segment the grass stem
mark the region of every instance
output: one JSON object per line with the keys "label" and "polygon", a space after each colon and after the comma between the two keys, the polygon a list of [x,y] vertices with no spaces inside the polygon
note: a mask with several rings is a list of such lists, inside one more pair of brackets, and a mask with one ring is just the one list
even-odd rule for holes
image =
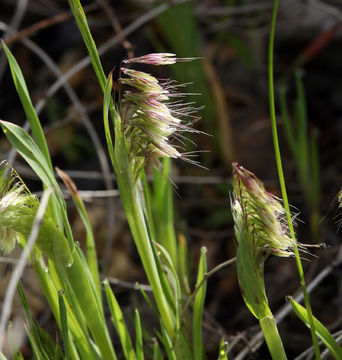
{"label": "grass stem", "polygon": [[294,229],[288,200],[284,176],[278,139],[276,118],[275,111],[274,88],[273,66],[274,40],[275,28],[278,5],[279,0],[274,0],[274,5],[273,9],[271,26],[269,42],[268,61],[269,91],[269,100],[272,134],[273,139],[275,156],[277,167],[281,191],[289,229],[290,235],[294,242],[294,252],[301,285],[303,293],[305,306],[308,312],[309,324],[316,356],[316,359],[321,359],[317,338],[315,333],[315,329],[311,307],[306,287],[303,268],[301,261]]}

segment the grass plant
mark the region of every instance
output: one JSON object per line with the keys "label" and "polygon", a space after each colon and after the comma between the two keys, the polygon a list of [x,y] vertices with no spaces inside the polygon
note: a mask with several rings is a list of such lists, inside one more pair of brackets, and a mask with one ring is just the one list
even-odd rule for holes
{"label": "grass plant", "polygon": [[[3,44],[17,92],[30,125],[31,134],[15,124],[1,120],[0,124],[9,141],[37,175],[43,184],[44,194],[41,201],[30,192],[13,169],[7,164],[2,164],[0,171],[0,232],[2,249],[9,254],[17,241],[23,252],[4,305],[0,323],[0,359],[6,359],[2,351],[12,298],[17,286],[25,318],[27,335],[34,359],[101,360],[115,360],[122,357],[129,360],[158,359],[205,360],[206,356],[203,319],[208,277],[236,261],[238,279],[243,299],[251,313],[258,319],[272,359],[287,359],[283,343],[268,302],[264,280],[264,264],[269,256],[295,257],[305,302],[305,308],[289,298],[293,311],[311,330],[316,359],[321,359],[317,335],[337,360],[342,358],[341,347],[325,327],[312,315],[297,241],[288,202],[278,140],[273,83],[273,46],[278,0],[274,1],[269,48],[269,98],[273,141],[282,197],[282,201],[267,192],[261,181],[254,174],[233,162],[233,179],[234,197],[232,207],[237,243],[237,257],[208,270],[206,247],[201,248],[193,287],[187,240],[183,235],[177,236],[174,224],[172,161],[177,158],[199,166],[185,150],[183,141],[185,132],[199,132],[190,126],[198,110],[183,102],[184,93],[178,94],[179,86],[170,81],[162,81],[150,74],[136,69],[137,64],[147,64],[152,66],[171,65],[181,61],[198,73],[201,66],[191,67],[195,59],[191,57],[179,58],[171,53],[154,53],[121,61],[119,72],[119,100],[113,94],[113,73],[106,76],[80,0],[68,0],[70,7],[88,52],[103,95],[103,115],[105,138],[120,195],[135,246],[152,292],[150,297],[140,287],[141,293],[159,322],[158,329],[147,329],[139,309],[134,309],[134,320],[126,318],[115,293],[106,279],[101,280],[95,243],[95,236],[85,207],[74,181],[64,172],[56,167],[57,174],[65,184],[86,230],[86,252],[84,253],[72,232],[62,191],[57,181],[41,123],[33,106],[23,74],[11,51]],[[27,258],[31,264],[60,331],[62,346],[48,335],[34,320],[22,285],[19,280]],[[302,137],[293,147],[302,143],[302,152],[295,153],[303,165],[309,156],[307,152],[305,119],[302,115]],[[229,343],[222,337],[218,350],[220,360],[228,360]],[[110,332],[112,326],[120,342],[121,348],[115,348]],[[12,358],[23,359],[20,350],[12,346]],[[170,22],[169,14],[159,21]],[[108,306],[111,324],[105,316]],[[147,172],[152,175],[152,182],[147,181]],[[180,145],[175,145],[172,140],[179,140]],[[134,332],[129,325],[129,320],[133,323]],[[293,137],[289,137],[292,144],[296,141]]]}

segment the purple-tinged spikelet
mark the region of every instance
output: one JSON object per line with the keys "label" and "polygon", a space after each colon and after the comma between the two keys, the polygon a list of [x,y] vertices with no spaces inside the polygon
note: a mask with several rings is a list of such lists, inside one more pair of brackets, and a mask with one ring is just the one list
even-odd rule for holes
{"label": "purple-tinged spikelet", "polygon": [[233,163],[233,177],[234,199],[232,206],[235,224],[236,233],[238,239],[238,233],[245,231],[249,233],[249,238],[252,239],[252,245],[256,256],[264,254],[271,254],[279,256],[286,257],[293,255],[293,240],[289,237],[286,222],[284,218],[285,211],[278,198],[266,191],[261,181],[252,173],[245,169],[237,163]]}
{"label": "purple-tinged spikelet", "polygon": [[[197,118],[194,114],[198,109],[193,108],[191,103],[182,103],[181,99],[187,94],[177,92],[180,86],[171,81],[161,81],[148,73],[127,68],[121,66],[119,81],[124,86],[121,97],[120,113],[127,146],[127,152],[133,167],[136,179],[146,163],[150,163],[160,169],[160,157],[179,158],[197,164],[196,162],[187,158],[181,151],[181,147],[170,144],[173,139],[181,140],[184,132],[197,132],[189,126]],[[159,54],[150,54],[140,57],[123,61],[124,64],[140,63],[154,65],[166,65],[184,61],[190,61],[195,58],[178,58],[173,54],[161,53]],[[183,122],[184,118],[188,119],[187,124]]]}

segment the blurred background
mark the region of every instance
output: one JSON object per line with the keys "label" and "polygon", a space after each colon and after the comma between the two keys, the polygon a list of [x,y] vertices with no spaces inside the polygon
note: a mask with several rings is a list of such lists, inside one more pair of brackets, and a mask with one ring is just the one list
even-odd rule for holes
{"label": "blurred background", "polygon": [[[257,175],[272,193],[280,195],[274,157],[269,117],[267,59],[269,29],[273,2],[265,0],[171,0],[167,1],[139,0],[93,0],[82,2],[107,75],[112,69],[117,80],[121,60],[154,52],[173,52],[179,57],[200,57],[196,61],[165,67],[151,67],[147,70],[158,78],[171,78],[187,84],[186,92],[198,94],[191,95],[189,101],[195,101],[202,119],[193,126],[204,132],[190,136],[187,149],[197,152],[197,159],[206,169],[180,161],[173,163],[175,223],[178,234],[188,242],[194,266],[194,277],[200,246],[208,247],[208,269],[236,255],[236,248],[230,206],[231,162],[236,161]],[[342,59],[341,42],[342,3],[338,0],[280,0],[276,31],[274,60],[276,101],[281,149],[290,202],[298,216],[297,234],[299,242],[326,245],[310,249],[311,254],[303,254],[308,285],[329,268],[325,278],[315,285],[311,298],[314,313],[333,332],[341,328],[342,317],[339,219],[336,196],[342,185]],[[79,32],[66,2],[61,0],[1,0],[0,5],[0,35],[13,52],[24,74],[32,98],[44,127],[54,165],[66,171],[76,183],[86,203],[95,231],[102,273],[113,278],[119,299],[129,313],[136,304],[143,306],[143,299],[133,286],[136,281],[144,283],[145,279],[126,223],[106,150],[102,119],[102,95]],[[216,358],[220,339],[223,334],[232,345],[232,353],[238,358],[266,359],[268,355],[262,343],[249,341],[259,332],[257,322],[246,309],[238,288],[234,265],[219,272],[209,280],[205,320],[205,341],[209,359]],[[265,266],[266,287],[271,307],[275,314],[283,304],[285,296],[293,294],[299,286],[294,259],[269,258]],[[25,116],[15,90],[4,54],[0,50],[0,118],[25,127]],[[294,358],[311,346],[310,334],[293,314],[288,314],[279,326],[289,358]],[[39,194],[42,184],[23,160],[17,156],[4,136],[0,135],[0,160],[9,160],[31,190]],[[54,330],[49,312],[29,268],[23,281],[32,308],[41,324]],[[70,211],[75,237],[82,243],[86,232],[70,201]],[[1,296],[5,291],[13,260],[1,258]],[[25,344],[20,311],[12,316]],[[153,321],[147,305],[144,321]]]}

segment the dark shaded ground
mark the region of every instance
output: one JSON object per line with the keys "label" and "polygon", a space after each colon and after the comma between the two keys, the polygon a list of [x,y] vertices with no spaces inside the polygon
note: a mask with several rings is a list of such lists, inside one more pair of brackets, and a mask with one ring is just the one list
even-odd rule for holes
{"label": "dark shaded ground", "polygon": [[[267,46],[270,15],[270,3],[261,1],[237,1],[230,7],[223,1],[208,0],[195,2],[194,13],[186,22],[196,21],[201,52],[185,56],[203,56],[212,66],[212,72],[207,72],[209,94],[213,94],[216,86],[224,103],[215,95],[216,116],[209,113],[208,107],[203,111],[206,118],[195,126],[208,133],[219,132],[220,140],[199,134],[195,139],[199,150],[211,151],[201,155],[201,161],[211,170],[207,171],[179,161],[174,163],[175,182],[178,186],[176,198],[176,229],[186,234],[196,265],[200,246],[207,246],[209,269],[234,256],[236,249],[229,206],[230,178],[231,171],[223,149],[227,143],[234,151],[234,158],[264,181],[269,191],[279,195],[268,111],[267,78]],[[304,255],[311,261],[304,261],[308,284],[336,259],[340,246],[340,237],[334,217],[338,214],[336,204],[331,203],[341,187],[342,83],[341,31],[332,32],[342,19],[341,9],[332,1],[307,3],[283,0],[280,8],[275,47],[275,63],[276,81],[283,77],[310,43],[317,46],[309,49],[309,56],[302,64],[307,101],[308,131],[317,131],[320,161],[320,216],[318,241],[329,245],[328,249],[311,250],[314,256]],[[54,165],[69,171],[80,190],[105,190],[105,186],[94,144],[68,95],[62,89],[47,99],[49,88],[57,80],[39,55],[35,54],[21,42],[28,37],[51,57],[60,71],[64,73],[87,55],[77,28],[69,15],[66,2],[54,0],[44,1],[30,0],[19,25],[19,36],[11,40],[10,46],[23,71],[34,103],[42,99],[48,100],[40,118],[47,131],[47,137]],[[209,280],[206,307],[206,345],[209,359],[216,359],[220,337],[224,335],[233,345],[237,337],[244,339],[233,348],[233,355],[240,352],[259,329],[257,322],[245,307],[238,289],[235,267],[231,266]],[[106,258],[108,243],[108,200],[92,196],[88,202],[88,208],[97,236],[98,250],[103,263],[107,263],[106,274],[122,280],[144,282],[137,255],[132,244],[119,199],[112,197],[115,208],[115,224],[109,240],[113,242],[111,256]],[[114,36],[119,29],[113,30],[113,24],[124,29],[152,12],[148,1],[104,1],[114,13],[103,7],[103,1],[86,1],[89,5],[88,20],[98,47]],[[106,74],[113,69],[115,74],[122,59],[131,51],[138,56],[163,48],[170,52],[174,51],[168,40],[182,24],[178,21],[166,31],[152,15],[151,20],[109,49],[102,57]],[[333,333],[341,328],[340,268],[336,267],[325,280],[316,287],[311,297],[314,313]],[[272,311],[276,312],[284,303],[284,296],[295,293],[299,285],[294,259],[269,258],[265,268],[266,286]],[[105,145],[101,116],[102,96],[92,69],[89,65],[70,79],[70,85],[75,91],[101,141]],[[302,222],[297,226],[298,239],[304,243],[312,243],[309,227],[310,215],[299,184],[294,160],[289,149],[279,116],[281,145],[290,201],[299,211]],[[22,125],[25,119],[7,67],[0,51],[0,118]],[[293,315],[288,315],[279,327],[289,358],[294,358],[311,346],[310,333]],[[51,320],[33,280],[24,280],[35,313],[49,328]],[[0,25],[10,24],[19,3],[25,6],[25,1],[3,0],[0,5]],[[40,191],[40,184],[22,160],[17,158],[14,165],[32,191]],[[128,314],[134,303],[142,301],[140,295],[133,290],[118,286],[116,289],[120,302],[127,305]],[[296,96],[292,74],[285,80],[288,88],[288,102],[292,107]],[[82,240],[84,231],[71,206],[70,211],[75,234]],[[0,139],[1,159],[8,159],[10,147],[3,135]],[[250,355],[250,359],[267,359],[269,354],[263,345]],[[40,29],[28,35],[31,26],[46,21]],[[185,72],[186,82],[196,82],[196,75]],[[232,12],[226,16],[221,8],[217,15],[211,13],[218,6]],[[154,69],[161,77],[172,76],[166,70]],[[243,11],[252,5],[266,5],[258,10]],[[66,17],[54,24],[54,16],[63,13]],[[153,321],[147,309],[144,321]],[[199,106],[207,101],[201,97],[196,97]]]}

